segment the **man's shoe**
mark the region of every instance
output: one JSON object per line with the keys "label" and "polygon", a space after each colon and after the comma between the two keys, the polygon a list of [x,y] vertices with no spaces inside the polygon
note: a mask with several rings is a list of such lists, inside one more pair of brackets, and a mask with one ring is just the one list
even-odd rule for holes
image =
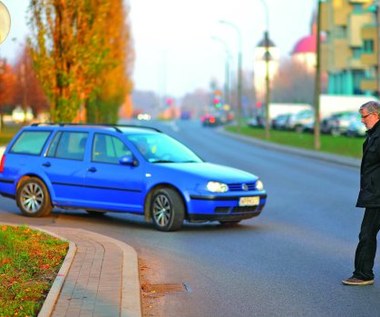
{"label": "man's shoe", "polygon": [[374,280],[364,280],[356,278],[352,276],[352,277],[349,278],[342,281],[342,282],[344,285],[357,286],[361,286],[372,285],[374,284]]}

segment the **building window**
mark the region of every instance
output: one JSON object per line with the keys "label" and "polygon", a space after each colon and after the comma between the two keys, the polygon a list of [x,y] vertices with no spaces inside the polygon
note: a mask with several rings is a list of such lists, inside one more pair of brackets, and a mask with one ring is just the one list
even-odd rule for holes
{"label": "building window", "polygon": [[362,4],[354,3],[353,6],[353,12],[356,13],[363,13],[363,9]]}
{"label": "building window", "polygon": [[373,53],[374,51],[374,41],[369,39],[367,39],[363,41],[363,51],[366,53]]}
{"label": "building window", "polygon": [[352,55],[354,59],[360,59],[360,57],[362,53],[362,49],[360,48],[353,48],[352,51]]}
{"label": "building window", "polygon": [[336,26],[335,31],[335,38],[339,39],[343,39],[347,37],[347,33],[346,28],[345,26]]}
{"label": "building window", "polygon": [[372,79],[376,78],[376,68],[374,67],[370,67],[369,69],[365,70],[365,78],[368,79]]}

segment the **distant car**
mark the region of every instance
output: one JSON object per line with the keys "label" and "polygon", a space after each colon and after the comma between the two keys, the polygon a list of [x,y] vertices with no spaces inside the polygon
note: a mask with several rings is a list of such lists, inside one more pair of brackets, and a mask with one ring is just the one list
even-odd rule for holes
{"label": "distant car", "polygon": [[304,130],[304,126],[314,121],[314,111],[310,110],[303,110],[301,111],[291,115],[287,121],[286,126],[287,130],[294,130],[297,132],[301,132]]}
{"label": "distant car", "polygon": [[183,120],[187,120],[191,119],[191,112],[189,111],[182,111],[180,115],[180,119]]}
{"label": "distant car", "polygon": [[261,116],[256,116],[251,118],[247,121],[247,125],[251,127],[255,127],[264,128],[266,125],[265,118]]}
{"label": "distant car", "polygon": [[359,113],[350,123],[348,127],[346,132],[347,136],[354,137],[362,137],[366,135],[366,132],[367,130],[365,126],[361,121],[361,118]]}
{"label": "distant car", "polygon": [[335,113],[328,117],[323,119],[321,122],[321,132],[324,133],[335,135],[340,135],[345,134],[350,123],[353,120],[358,116],[358,112],[338,112],[340,113]]}
{"label": "distant car", "polygon": [[137,119],[139,120],[143,120],[147,121],[151,120],[151,115],[147,113],[141,113],[137,115]]}
{"label": "distant car", "polygon": [[288,122],[291,116],[291,114],[289,113],[285,114],[283,114],[279,115],[272,120],[272,127],[273,129],[282,130],[286,129]]}
{"label": "distant car", "polygon": [[315,121],[313,120],[303,125],[302,130],[302,132],[309,133],[314,133],[315,125]]}
{"label": "distant car", "polygon": [[110,212],[131,213],[144,216],[146,220],[152,220],[155,227],[162,231],[171,231],[180,229],[184,221],[195,222],[218,221],[222,224],[231,224],[257,216],[262,212],[267,198],[267,194],[259,177],[238,169],[206,162],[180,142],[156,129],[138,126],[103,125],[34,124],[22,128],[8,145],[1,159],[0,168],[0,194],[15,200],[22,214],[26,216],[36,217],[49,215],[54,207],[73,209],[84,209],[90,214]]}
{"label": "distant car", "polygon": [[222,119],[219,115],[213,114],[206,114],[201,117],[201,122],[203,126],[208,127],[214,127],[219,126],[223,124],[223,120]]}

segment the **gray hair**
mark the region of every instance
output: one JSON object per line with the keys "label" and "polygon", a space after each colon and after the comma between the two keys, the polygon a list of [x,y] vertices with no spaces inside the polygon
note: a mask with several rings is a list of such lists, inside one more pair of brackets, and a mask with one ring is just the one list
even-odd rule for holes
{"label": "gray hair", "polygon": [[380,115],[380,103],[376,101],[370,101],[365,103],[360,107],[359,111],[363,109],[367,109],[368,113],[375,113],[379,115]]}

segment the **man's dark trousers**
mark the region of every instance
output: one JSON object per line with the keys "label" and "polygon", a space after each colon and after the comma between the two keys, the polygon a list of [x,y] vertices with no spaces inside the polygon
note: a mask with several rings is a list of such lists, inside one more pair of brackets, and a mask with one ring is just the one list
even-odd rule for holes
{"label": "man's dark trousers", "polygon": [[359,279],[366,280],[370,280],[374,279],[373,269],[374,265],[374,261],[376,253],[377,241],[377,234],[380,229],[380,208],[366,208],[363,219],[359,236],[359,242],[356,250],[355,257],[355,270],[353,276]]}

